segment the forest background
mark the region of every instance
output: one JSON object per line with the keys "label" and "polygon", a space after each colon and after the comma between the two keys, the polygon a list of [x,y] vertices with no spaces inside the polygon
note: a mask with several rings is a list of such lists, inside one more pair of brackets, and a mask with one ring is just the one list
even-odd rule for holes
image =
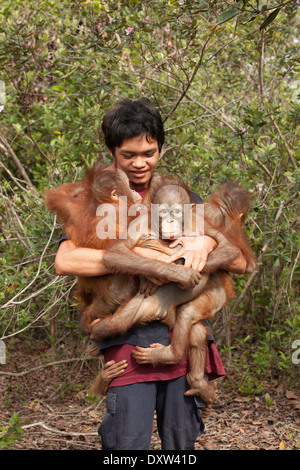
{"label": "forest background", "polygon": [[216,341],[228,370],[239,372],[237,386],[244,395],[264,393],[269,382],[275,378],[294,387],[299,379],[300,336],[299,297],[299,121],[300,117],[299,10],[297,1],[243,1],[135,0],[114,1],[2,0],[0,8],[0,205],[0,251],[0,340],[7,363],[18,341],[30,344],[47,343],[53,354],[46,360],[59,359],[61,351],[71,344],[70,356],[81,354],[84,341],[78,330],[78,308],[71,294],[75,279],[56,276],[54,268],[54,259],[62,228],[43,205],[44,189],[77,179],[99,158],[109,162],[101,130],[101,121],[109,107],[120,98],[146,96],[160,109],[164,120],[168,150],[159,166],[160,172],[181,176],[203,199],[207,199],[221,184],[229,180],[239,181],[252,194],[252,208],[246,223],[246,230],[258,260],[257,270],[250,276],[235,276],[236,297],[212,323]]}

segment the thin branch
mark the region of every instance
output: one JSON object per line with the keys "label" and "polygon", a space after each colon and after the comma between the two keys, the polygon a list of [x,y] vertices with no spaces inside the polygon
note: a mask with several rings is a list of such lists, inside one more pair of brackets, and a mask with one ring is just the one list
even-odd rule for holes
{"label": "thin branch", "polygon": [[218,115],[219,110],[216,111],[211,108],[208,106],[204,105],[198,101],[188,95],[186,95],[186,98],[190,101],[197,105],[197,106],[201,108],[205,111],[209,113],[213,116],[223,124],[229,128],[232,132],[236,133],[240,133],[243,132],[236,127],[235,127],[230,123]]}
{"label": "thin branch", "polygon": [[[15,163],[19,170],[22,176],[28,185],[34,192],[37,196],[37,193],[36,189],[32,183],[25,170],[19,159],[9,144],[7,140],[4,135],[0,132],[0,141],[4,147],[4,151],[9,154]],[[0,148],[3,150],[3,147]]]}
{"label": "thin branch", "polygon": [[[218,115],[219,111],[224,108],[227,104],[223,105],[221,108],[216,111],[210,107],[206,105],[204,105],[192,97],[190,95],[186,94],[186,98],[209,114],[209,115],[214,117],[218,120],[223,124],[229,128],[232,132],[237,133],[241,133],[242,131],[235,127],[224,119]],[[150,80],[160,84],[169,88],[175,91],[179,90],[174,86],[170,84],[166,83],[163,82],[152,77],[146,77],[147,80]]]}
{"label": "thin branch", "polygon": [[[44,248],[40,258],[37,272],[36,272],[35,276],[28,285],[27,285],[5,304],[2,306],[0,308],[3,309],[7,307],[11,304],[23,303],[23,299],[22,301],[15,302],[15,299],[21,295],[24,292],[35,282],[39,275],[43,258],[52,238],[55,229],[56,221],[56,217],[55,215],[52,230],[50,234],[49,238]],[[58,277],[51,282],[51,284],[56,281]],[[30,298],[29,296],[28,299]]]}
{"label": "thin branch", "polygon": [[40,312],[38,316],[31,322],[23,328],[19,330],[7,335],[0,338],[1,339],[3,340],[17,335],[32,327],[33,324],[35,323],[44,316],[45,316],[48,311],[54,306],[64,297],[71,292],[77,281],[77,278],[72,284],[68,291],[64,293],[53,302],[46,308]]}
{"label": "thin branch", "polygon": [[254,154],[252,157],[255,162],[265,171],[270,178],[272,178],[271,172],[269,170]]}
{"label": "thin branch", "polygon": [[209,117],[210,117],[211,114],[204,114],[196,118],[182,124],[168,128],[165,129],[166,132],[168,132],[172,130],[187,126],[187,125],[196,123],[197,122],[202,119]]}
{"label": "thin branch", "polygon": [[12,372],[0,371],[0,375],[3,375],[13,377],[22,377],[38,370],[43,369],[49,367],[54,367],[58,365],[70,363],[75,362],[83,362],[92,360],[96,360],[100,361],[98,357],[85,357],[81,358],[73,358],[56,361],[55,361],[37,366],[28,370],[25,370],[21,372]]}
{"label": "thin branch", "polygon": [[[15,305],[19,305],[35,297],[48,288],[57,282],[57,281],[62,278],[60,276],[56,276],[56,277],[49,282],[49,283],[27,297],[19,301],[13,301],[12,303]],[[10,302],[10,300],[8,303],[3,306],[0,307],[1,309],[8,306]],[[25,289],[19,293],[15,296],[15,298],[21,293],[25,290]],[[29,285],[25,287],[29,287]]]}
{"label": "thin branch", "polygon": [[[230,322],[233,315],[244,298],[253,280],[260,270],[262,265],[262,261],[272,239],[270,237],[266,242],[262,248],[258,257],[257,262],[257,266],[253,273],[250,276],[245,285],[243,290],[238,298],[235,303],[229,314],[228,322]],[[274,220],[274,224],[277,223],[282,213],[283,208],[289,206],[290,202],[298,197],[298,193],[296,193],[286,201],[282,201],[276,213]]]}
{"label": "thin branch", "polygon": [[[20,184],[18,179],[15,177],[14,176],[6,166],[0,161],[0,165],[8,174],[11,178],[22,191],[26,192],[28,190]],[[6,152],[6,148],[2,145],[0,143],[0,149]]]}
{"label": "thin branch", "polygon": [[[260,100],[266,107],[267,110],[268,108],[265,103],[264,82],[263,78],[264,76],[263,66],[264,64],[264,56],[265,46],[264,35],[264,31],[261,31],[260,49],[259,54],[259,62],[258,66],[259,72],[259,84]],[[271,112],[270,113],[270,118],[275,129],[277,133],[282,141],[287,153],[290,160],[295,168],[299,168],[286,141],[276,121]]]}
{"label": "thin branch", "polygon": [[203,63],[203,59],[206,48],[211,38],[214,34],[215,30],[215,27],[213,31],[209,36],[205,42],[203,47],[202,48],[200,56],[198,61],[194,69],[190,79],[184,88],[183,93],[182,91],[181,95],[175,104],[172,109],[164,119],[164,122],[168,119],[172,117],[175,111],[183,99],[186,95],[199,69]]}
{"label": "thin branch", "polygon": [[50,432],[56,433],[61,435],[70,436],[95,436],[99,434],[95,431],[96,432],[78,432],[64,431],[58,430],[49,426],[45,425],[45,423],[43,422],[37,422],[27,425],[21,426],[22,429],[27,429],[31,427],[38,426],[40,426],[46,430]]}
{"label": "thin branch", "polygon": [[291,289],[292,286],[292,277],[293,279],[295,269],[298,263],[298,262],[300,255],[300,249],[298,252],[295,260],[292,267],[291,272],[289,279],[289,285]]}
{"label": "thin branch", "polygon": [[265,44],[264,37],[264,31],[261,31],[260,51],[259,52],[259,65],[258,69],[259,71],[259,85],[260,97],[261,101],[263,101],[264,93],[264,88],[263,77],[264,73],[263,69],[264,65],[264,48]]}
{"label": "thin branch", "polygon": [[296,168],[297,170],[298,166],[296,162],[293,157],[292,153],[286,141],[286,140],[282,134],[280,129],[274,118],[272,114],[270,114],[270,117],[274,127],[283,143],[285,148],[292,163],[295,169]]}

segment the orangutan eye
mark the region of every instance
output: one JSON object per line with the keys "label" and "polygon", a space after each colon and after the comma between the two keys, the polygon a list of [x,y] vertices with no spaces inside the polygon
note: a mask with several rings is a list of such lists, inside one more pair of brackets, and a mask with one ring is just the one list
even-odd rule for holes
{"label": "orangutan eye", "polygon": [[160,214],[162,216],[166,216],[168,214],[168,210],[166,209],[161,209]]}

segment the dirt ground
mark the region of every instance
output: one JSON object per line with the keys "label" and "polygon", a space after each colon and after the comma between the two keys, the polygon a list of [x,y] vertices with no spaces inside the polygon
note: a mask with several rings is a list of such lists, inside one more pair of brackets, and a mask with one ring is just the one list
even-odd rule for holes
{"label": "dirt ground", "polygon": [[[0,427],[7,426],[13,413],[17,412],[24,433],[22,438],[14,441],[11,450],[101,450],[97,429],[105,413],[105,398],[97,403],[87,396],[86,391],[99,365],[98,361],[70,360],[63,351],[53,358],[53,351],[45,349],[43,344],[30,345],[15,341],[14,346],[8,352],[6,365],[1,365],[0,370],[14,375],[0,375]],[[300,450],[300,397],[292,390],[274,380],[260,396],[248,397],[239,394],[236,384],[239,377],[227,378],[217,381],[218,398],[209,414],[204,419],[206,428],[204,434],[196,441],[195,450]],[[151,450],[160,450],[160,443],[154,419]],[[36,369],[47,364],[63,360],[67,362]]]}

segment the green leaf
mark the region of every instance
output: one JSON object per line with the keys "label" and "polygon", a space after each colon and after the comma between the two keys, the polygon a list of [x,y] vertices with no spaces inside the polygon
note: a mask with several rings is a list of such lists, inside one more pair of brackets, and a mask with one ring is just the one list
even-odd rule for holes
{"label": "green leaf", "polygon": [[240,13],[240,11],[236,9],[230,9],[223,12],[219,15],[217,19],[219,25],[229,20],[234,17]]}
{"label": "green leaf", "polygon": [[271,22],[273,22],[281,9],[282,8],[277,8],[266,18],[260,27],[260,30],[262,30],[266,28]]}

